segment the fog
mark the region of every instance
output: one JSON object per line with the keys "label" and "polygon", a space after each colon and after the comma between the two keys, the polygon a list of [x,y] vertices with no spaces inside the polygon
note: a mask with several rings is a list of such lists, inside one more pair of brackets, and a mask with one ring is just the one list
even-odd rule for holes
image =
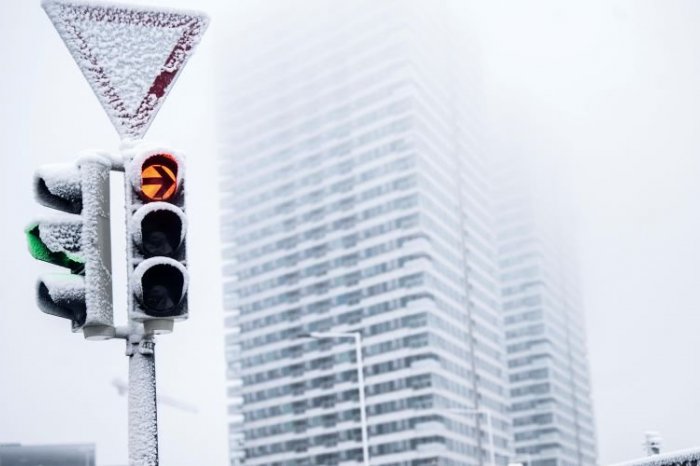
{"label": "fog", "polygon": [[[596,1],[581,2],[529,1],[460,2],[463,27],[471,29],[480,49],[487,131],[494,150],[507,150],[556,162],[569,189],[586,323],[600,464],[639,457],[644,430],[659,430],[668,450],[697,446],[700,430],[694,417],[700,408],[695,337],[700,325],[694,292],[698,287],[700,220],[698,213],[700,166],[698,133],[700,100],[700,4],[692,1]],[[4,63],[0,71],[1,235],[5,265],[0,270],[0,400],[0,443],[97,443],[98,465],[126,464],[126,401],[110,383],[115,377],[126,379],[127,362],[122,342],[88,342],[70,332],[68,322],[42,314],[34,303],[33,288],[37,275],[53,269],[32,260],[26,250],[22,228],[33,218],[49,213],[33,201],[31,187],[32,171],[42,163],[71,162],[79,151],[89,148],[118,149],[117,135],[37,1],[5,0],[0,5],[1,56]],[[190,320],[177,325],[174,334],[158,338],[158,391],[199,408],[197,414],[165,407],[159,411],[162,464],[175,465],[226,464],[226,417],[218,221],[216,86],[222,85],[219,62],[227,57],[226,33],[274,10],[275,3],[171,0],[132,2],[204,10],[212,17],[211,25],[146,137],[181,149],[188,154],[190,283]],[[124,279],[115,266],[117,307],[124,304]],[[115,265],[123,248],[123,228],[114,226]],[[113,208],[118,220],[122,189],[115,178]]]}

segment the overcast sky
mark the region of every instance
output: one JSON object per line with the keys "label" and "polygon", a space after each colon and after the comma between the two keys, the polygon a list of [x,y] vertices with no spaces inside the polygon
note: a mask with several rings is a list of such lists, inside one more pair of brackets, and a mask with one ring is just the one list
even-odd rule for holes
{"label": "overcast sky", "polygon": [[[669,450],[700,445],[698,346],[695,341],[700,327],[696,293],[699,288],[700,115],[700,3],[693,1],[599,1],[570,2],[548,1],[474,1],[465,10],[481,44],[490,129],[516,150],[558,158],[567,169],[574,205],[601,463],[605,464],[640,456],[643,431],[659,429]],[[46,162],[69,162],[84,148],[118,149],[118,137],[36,0],[3,0],[0,6],[0,165],[2,264],[0,276],[0,442],[46,443],[97,442],[99,465],[126,464],[126,402],[110,384],[115,377],[126,381],[127,362],[121,342],[92,343],[70,333],[68,322],[42,314],[34,304],[33,285],[39,273],[52,270],[33,261],[26,251],[22,230],[29,220],[45,212],[32,199],[31,181],[34,168]],[[212,14],[212,25],[148,134],[148,139],[180,148],[188,154],[189,250],[191,275],[190,320],[177,325],[175,333],[159,338],[157,362],[160,392],[200,407],[197,415],[164,406],[159,412],[162,463],[167,465],[226,464],[223,339],[219,273],[217,174],[213,62],[226,56],[217,40],[222,29],[242,20],[230,3],[211,0],[154,0],[140,3],[204,9]],[[115,264],[123,260],[123,228],[114,230]],[[117,269],[116,303],[124,303],[124,276]],[[114,216],[120,217],[122,188],[115,178]]]}

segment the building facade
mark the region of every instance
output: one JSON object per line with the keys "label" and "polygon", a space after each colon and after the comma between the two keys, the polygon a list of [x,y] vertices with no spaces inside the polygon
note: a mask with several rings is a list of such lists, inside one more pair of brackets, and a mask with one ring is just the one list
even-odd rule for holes
{"label": "building facade", "polygon": [[556,163],[519,153],[513,158],[504,150],[500,154],[497,214],[500,268],[510,390],[515,457],[520,462],[537,466],[594,466],[596,462],[596,446],[581,304],[575,265],[572,220],[566,217],[571,208],[562,195],[561,174],[556,167]]}
{"label": "building facade", "polygon": [[223,112],[222,221],[230,408],[232,464],[293,466],[358,464],[362,457],[358,385],[353,344],[347,340],[303,338],[310,332],[362,332],[371,464],[400,466],[488,464],[493,449],[497,464],[506,464],[511,445],[504,357],[488,165],[479,145],[478,73],[455,33],[447,5],[405,2],[319,3],[313,6],[313,22],[304,22],[305,12],[284,7],[258,24],[254,22],[239,49],[254,50],[256,55],[233,60],[227,78]]}
{"label": "building facade", "polygon": [[[541,225],[518,195],[512,196],[508,171],[493,161],[484,148],[479,58],[449,2],[404,1],[273,3],[269,12],[248,12],[231,40],[221,104],[221,189],[231,465],[295,466],[361,464],[363,454],[356,359],[352,340],[308,337],[312,333],[362,333],[369,452],[372,466],[473,466],[522,460],[541,466],[593,465],[595,452],[582,327],[574,277],[559,272],[568,266],[563,242],[542,240],[550,232],[540,228],[531,243],[527,226]],[[544,257],[549,261],[534,272],[530,268]]]}

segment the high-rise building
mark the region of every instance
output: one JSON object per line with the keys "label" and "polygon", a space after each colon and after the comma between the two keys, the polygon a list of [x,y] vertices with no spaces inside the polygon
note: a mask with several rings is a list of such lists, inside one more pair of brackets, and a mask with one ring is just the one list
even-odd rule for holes
{"label": "high-rise building", "polygon": [[581,305],[575,266],[572,219],[567,217],[572,208],[562,194],[567,191],[560,186],[563,179],[554,161],[527,155],[517,150],[500,150],[497,215],[501,278],[515,455],[520,462],[537,466],[594,466],[596,462],[596,447]]}
{"label": "high-rise building", "polygon": [[539,466],[589,466],[595,463],[595,448],[580,308],[565,233],[557,229],[558,219],[528,208],[528,179],[493,160],[484,148],[479,57],[452,2],[374,1],[265,4],[271,11],[240,11],[230,42],[221,99],[223,243],[231,465],[357,465],[363,456],[356,358],[352,340],[331,338],[309,338],[309,334],[362,332],[370,456],[372,466],[480,465],[516,459]]}
{"label": "high-rise building", "polygon": [[505,364],[488,162],[480,146],[480,90],[477,57],[452,23],[453,15],[447,3],[402,1],[318,2],[307,10],[299,2],[275,4],[276,11],[254,20],[238,17],[247,26],[231,39],[222,110],[222,228],[230,408],[232,465],[352,465],[362,459],[360,414],[354,348],[349,340],[303,338],[310,332],[362,332],[371,464],[399,466],[488,464],[493,451],[497,464],[505,464],[511,447]]}

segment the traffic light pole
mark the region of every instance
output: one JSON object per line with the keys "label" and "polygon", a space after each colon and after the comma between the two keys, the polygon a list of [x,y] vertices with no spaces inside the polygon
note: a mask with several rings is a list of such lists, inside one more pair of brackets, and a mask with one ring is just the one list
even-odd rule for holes
{"label": "traffic light pole", "polygon": [[[159,466],[158,448],[157,401],[155,360],[155,336],[151,333],[146,333],[143,324],[132,319],[133,301],[131,297],[127,300],[128,330],[126,337],[126,354],[129,358],[128,401],[128,453],[130,465]],[[123,167],[124,172],[127,240],[127,275],[128,287],[132,286],[130,279],[134,266],[133,261],[133,245],[131,240],[130,225],[133,212],[129,211],[134,194],[129,178],[131,159],[127,156],[123,155]],[[133,141],[122,141],[121,153],[126,154],[133,146]]]}
{"label": "traffic light pole", "polygon": [[[145,335],[132,331],[127,343],[127,354],[129,361],[128,421],[129,425],[129,433],[128,444],[130,465],[159,466],[158,454],[157,400],[156,391],[155,352],[155,342],[152,335]],[[136,330],[137,325],[130,325],[131,330]]]}
{"label": "traffic light pole", "polygon": [[[186,219],[183,211],[184,193],[177,174],[182,168],[181,159],[160,149],[139,150],[137,141],[122,141],[120,162],[113,164],[113,168],[124,170],[125,185],[127,276],[129,290],[127,304],[128,326],[119,331],[119,336],[126,339],[126,353],[129,358],[128,410],[129,414],[129,464],[136,466],[159,466],[155,357],[155,334],[172,332],[174,318],[186,318],[186,290],[187,276],[185,267],[177,259],[184,260],[184,237],[186,233]],[[173,271],[181,277],[179,293],[170,294],[166,285],[173,277]],[[169,192],[171,196],[179,195],[178,199],[164,198],[162,203],[161,198],[147,200],[147,192],[154,196]],[[145,181],[152,182],[153,175],[161,173],[172,176],[166,180],[155,178],[158,183],[155,188]],[[179,312],[168,313],[157,307],[164,302],[169,304]],[[164,266],[171,275],[158,275]],[[179,226],[172,221],[180,222]]]}

